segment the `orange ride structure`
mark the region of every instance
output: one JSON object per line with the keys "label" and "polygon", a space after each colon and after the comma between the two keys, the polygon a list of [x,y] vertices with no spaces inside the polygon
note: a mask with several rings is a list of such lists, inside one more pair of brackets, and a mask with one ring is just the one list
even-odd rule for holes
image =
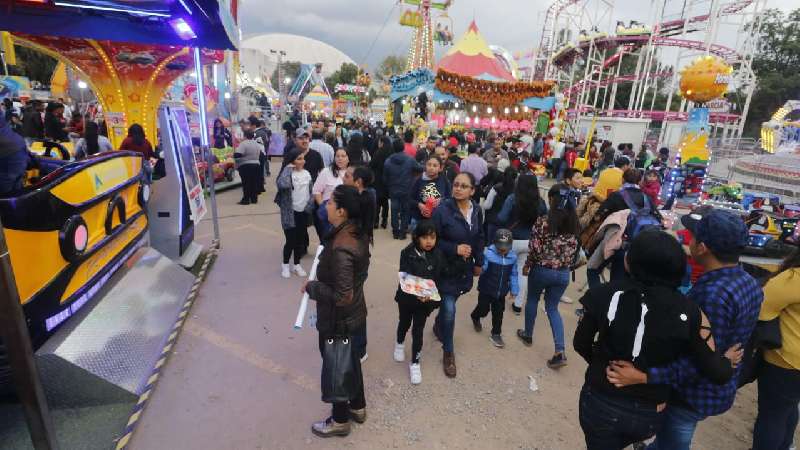
{"label": "orange ride structure", "polygon": [[[116,149],[127,135],[127,127],[135,123],[142,125],[150,142],[157,142],[156,115],[160,103],[171,83],[185,72],[194,68],[193,57],[188,47],[165,45],[153,45],[78,38],[43,36],[13,32],[12,37],[16,43],[45,53],[70,66],[78,72],[94,91],[102,107],[109,129],[109,138]],[[220,63],[224,60],[224,51],[202,49],[201,60],[204,65]]]}

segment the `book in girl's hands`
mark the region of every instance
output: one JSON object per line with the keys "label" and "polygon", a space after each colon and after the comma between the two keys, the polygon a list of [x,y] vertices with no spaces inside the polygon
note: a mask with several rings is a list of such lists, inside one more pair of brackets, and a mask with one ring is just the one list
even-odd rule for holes
{"label": "book in girl's hands", "polygon": [[399,281],[401,290],[405,293],[420,297],[426,297],[433,301],[440,301],[441,298],[435,283],[433,280],[421,278],[404,272],[399,272]]}

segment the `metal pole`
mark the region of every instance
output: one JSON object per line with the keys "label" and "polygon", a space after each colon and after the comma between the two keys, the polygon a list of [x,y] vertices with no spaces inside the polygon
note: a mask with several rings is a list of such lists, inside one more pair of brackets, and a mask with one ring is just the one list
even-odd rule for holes
{"label": "metal pole", "polygon": [[58,448],[53,425],[45,395],[34,359],[34,354],[21,306],[8,250],[5,240],[2,224],[0,224],[0,294],[0,336],[7,347],[11,368],[13,381],[22,404],[34,448],[38,450],[53,450]]}
{"label": "metal pole", "polygon": [[198,103],[200,127],[201,149],[206,161],[206,179],[209,189],[214,237],[217,242],[220,243],[220,235],[216,200],[215,185],[213,174],[213,163],[211,156],[207,123],[206,102],[204,92],[204,75],[202,69],[200,53],[200,48],[196,47],[193,49],[194,55],[194,60],[198,91]]}
{"label": "metal pole", "polygon": [[2,62],[4,70],[4,75],[7,76],[9,75],[8,68],[5,57],[5,51],[0,50],[0,59],[2,59]]}

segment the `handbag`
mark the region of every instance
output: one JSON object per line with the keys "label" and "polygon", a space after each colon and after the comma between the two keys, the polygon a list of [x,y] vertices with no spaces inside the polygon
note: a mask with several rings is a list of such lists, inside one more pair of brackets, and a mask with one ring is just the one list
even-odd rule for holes
{"label": "handbag", "polygon": [[742,368],[739,376],[738,387],[751,383],[757,379],[765,363],[764,358],[764,351],[777,349],[782,347],[782,338],[780,330],[780,316],[768,321],[758,321],[750,339],[745,346],[741,364]]}
{"label": "handbag", "polygon": [[333,336],[325,339],[322,348],[323,361],[321,375],[321,381],[322,401],[326,403],[337,403],[349,401],[355,394],[358,388],[357,384],[361,378],[359,374],[361,370],[360,364],[356,362],[352,341],[349,336]]}

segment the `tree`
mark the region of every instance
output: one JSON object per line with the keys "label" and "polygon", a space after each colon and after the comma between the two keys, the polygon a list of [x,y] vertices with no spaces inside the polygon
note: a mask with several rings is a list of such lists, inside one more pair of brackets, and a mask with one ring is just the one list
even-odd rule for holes
{"label": "tree", "polygon": [[357,65],[350,63],[343,63],[338,70],[325,79],[325,82],[329,89],[333,90],[336,84],[355,84],[357,78],[359,73],[359,69]]}
{"label": "tree", "polygon": [[380,63],[375,73],[375,77],[379,82],[388,83],[391,77],[397,75],[404,73],[406,68],[406,59],[400,56],[393,55],[389,55]]}
{"label": "tree", "polygon": [[[758,138],[761,123],[770,120],[772,114],[787,101],[800,97],[800,73],[797,69],[800,65],[800,9],[796,9],[787,14],[775,8],[765,11],[759,31],[759,50],[755,53],[752,66],[758,80],[756,89],[752,98],[746,122],[744,135]],[[736,93],[740,104],[745,101],[743,93]]]}
{"label": "tree", "polygon": [[[297,61],[284,61],[281,65],[282,72],[283,78],[290,77],[293,83],[297,78],[301,71],[301,63]],[[279,90],[279,77],[278,79],[279,71],[277,66],[270,78],[270,82],[273,88],[277,91]],[[290,88],[291,86],[287,87],[287,93]]]}
{"label": "tree", "polygon": [[15,44],[14,48],[17,58],[17,64],[13,66],[9,66],[9,75],[24,76],[33,81],[37,81],[49,87],[53,72],[58,62],[57,60],[43,53],[33,49]]}

